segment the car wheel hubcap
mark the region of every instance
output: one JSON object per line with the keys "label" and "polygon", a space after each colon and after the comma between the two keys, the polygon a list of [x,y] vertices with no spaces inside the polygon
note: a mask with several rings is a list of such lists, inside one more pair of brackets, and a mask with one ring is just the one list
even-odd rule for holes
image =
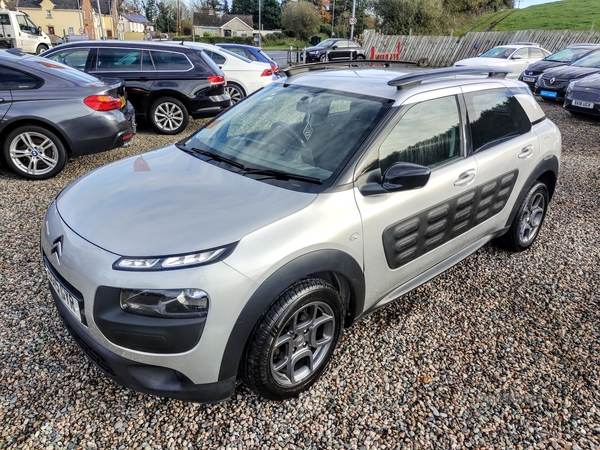
{"label": "car wheel hubcap", "polygon": [[531,199],[524,210],[519,233],[520,240],[524,244],[528,244],[534,239],[538,232],[544,216],[545,206],[545,197],[540,193],[536,193]]}
{"label": "car wheel hubcap", "polygon": [[235,103],[241,100],[242,98],[241,92],[236,88],[234,87],[226,87],[226,92],[231,98],[232,103]]}
{"label": "car wheel hubcap", "polygon": [[58,149],[50,139],[41,133],[31,132],[25,132],[16,136],[11,143],[9,149],[10,158],[14,164],[20,171],[33,175],[42,175],[52,171],[56,167],[59,157]]}
{"label": "car wheel hubcap", "polygon": [[328,352],[333,343],[336,325],[335,316],[330,306],[322,302],[313,302],[298,310],[294,314],[282,328],[270,352],[270,367],[273,378],[279,385],[292,386],[297,385],[305,380],[326,362]]}
{"label": "car wheel hubcap", "polygon": [[184,120],[184,116],[183,112],[175,103],[166,102],[159,105],[156,109],[154,116],[155,122],[158,126],[160,128],[167,131],[173,131],[182,126]]}

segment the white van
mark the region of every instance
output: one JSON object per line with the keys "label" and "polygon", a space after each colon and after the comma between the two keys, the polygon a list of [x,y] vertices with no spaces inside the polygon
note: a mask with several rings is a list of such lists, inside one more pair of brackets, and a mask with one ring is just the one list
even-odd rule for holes
{"label": "white van", "polygon": [[41,27],[36,26],[25,13],[11,10],[0,10],[0,48],[21,48],[25,53],[39,54],[53,46],[52,45],[50,39],[42,30]]}

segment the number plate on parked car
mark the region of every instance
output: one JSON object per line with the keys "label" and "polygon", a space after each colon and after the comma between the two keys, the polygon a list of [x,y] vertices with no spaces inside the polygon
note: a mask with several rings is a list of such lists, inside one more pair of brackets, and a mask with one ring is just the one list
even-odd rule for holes
{"label": "number plate on parked car", "polygon": [[525,82],[529,82],[532,83],[536,81],[536,78],[530,77],[523,77],[523,81]]}
{"label": "number plate on parked car", "polygon": [[541,96],[545,97],[549,97],[556,98],[557,94],[556,92],[543,90],[540,93]]}
{"label": "number plate on parked car", "polygon": [[63,303],[76,318],[81,322],[81,315],[79,307],[79,302],[62,284],[52,273],[47,267],[45,267],[48,279],[50,283],[56,292],[58,296]]}
{"label": "number plate on parked car", "polygon": [[572,102],[573,106],[577,106],[579,107],[593,109],[594,107],[594,103],[592,102],[588,102],[577,100],[573,100]]}

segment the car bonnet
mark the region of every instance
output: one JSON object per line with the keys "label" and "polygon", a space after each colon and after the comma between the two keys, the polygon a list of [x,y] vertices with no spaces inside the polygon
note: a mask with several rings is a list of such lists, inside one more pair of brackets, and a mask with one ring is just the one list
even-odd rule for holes
{"label": "car bonnet", "polygon": [[86,240],[110,252],[124,256],[162,256],[180,254],[213,248],[239,241],[243,236],[306,207],[317,195],[288,190],[239,175],[201,160],[180,150],[175,145],[125,159],[93,171],[68,186],[57,198],[57,208],[61,217],[68,226]]}

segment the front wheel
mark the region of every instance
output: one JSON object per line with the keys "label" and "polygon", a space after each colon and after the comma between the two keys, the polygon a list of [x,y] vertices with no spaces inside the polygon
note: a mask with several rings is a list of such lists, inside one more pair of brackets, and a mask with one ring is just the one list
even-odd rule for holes
{"label": "front wheel", "polygon": [[41,180],[53,177],[63,169],[67,159],[67,153],[63,144],[59,137],[48,129],[34,125],[17,127],[7,135],[4,143],[3,156],[10,169],[22,177],[33,180]]}
{"label": "front wheel", "polygon": [[343,303],[341,297],[334,287],[320,279],[308,279],[297,282],[280,295],[264,316],[255,330],[244,355],[242,374],[245,383],[258,394],[273,400],[281,400],[295,396],[307,389],[316,382],[328,364],[342,331]]}
{"label": "front wheel", "polygon": [[38,55],[48,50],[48,46],[44,44],[40,44],[37,48],[36,50],[36,54]]}
{"label": "front wheel", "polygon": [[497,241],[499,245],[509,250],[517,252],[525,250],[532,246],[539,233],[546,214],[549,202],[549,197],[548,190],[545,184],[541,182],[536,182],[530,189],[524,199],[514,219],[508,232]]}
{"label": "front wheel", "polygon": [[170,135],[181,133],[187,127],[189,120],[189,116],[186,107],[178,100],[172,97],[162,97],[155,101],[152,105],[149,112],[149,119],[154,128],[160,133]]}

